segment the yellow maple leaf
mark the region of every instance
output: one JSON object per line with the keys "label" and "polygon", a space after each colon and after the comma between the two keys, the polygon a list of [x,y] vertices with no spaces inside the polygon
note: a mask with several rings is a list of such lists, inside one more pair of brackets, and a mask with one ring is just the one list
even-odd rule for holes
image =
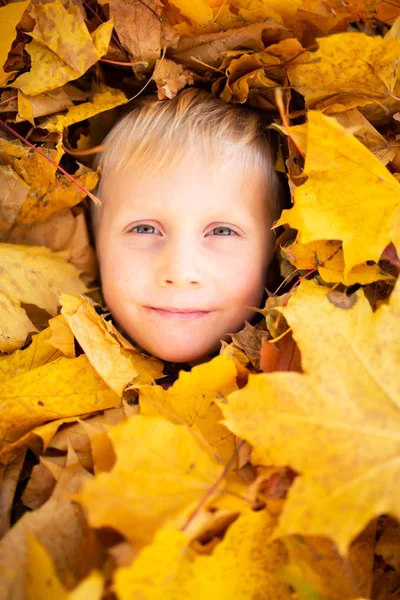
{"label": "yellow maple leaf", "polygon": [[180,371],[179,378],[167,391],[160,386],[138,386],[139,394],[140,413],[144,415],[159,415],[170,420],[175,423],[184,423],[203,437],[215,451],[217,456],[225,465],[231,459],[236,447],[235,437],[221,424],[222,414],[216,403],[216,399],[221,399],[238,388],[236,381],[237,371],[233,359],[222,354],[204,364],[194,367],[190,372]]}
{"label": "yellow maple leaf", "polygon": [[279,577],[279,572],[286,562],[286,553],[282,544],[278,542],[268,542],[274,527],[274,519],[265,509],[257,512],[247,510],[230,526],[223,539],[216,547],[211,556],[198,554],[188,546],[189,540],[182,531],[166,528],[160,530],[151,545],[144,549],[130,567],[119,569],[115,576],[115,587],[119,599],[124,600],[139,597],[143,600],[161,600],[166,597],[172,600],[202,600],[206,598],[223,598],[227,600],[290,600],[292,596],[289,586]]}
{"label": "yellow maple leaf", "polygon": [[56,0],[49,3],[32,4],[32,15],[36,23],[34,30],[30,34],[33,39],[26,49],[32,60],[31,70],[20,75],[9,87],[21,89],[24,94],[33,96],[60,87],[69,81],[76,79],[82,75],[106,53],[113,29],[113,20],[103,23],[90,35],[84,19],[84,12],[81,7],[71,3],[65,8],[61,0]]}
{"label": "yellow maple leaf", "polygon": [[59,580],[52,560],[46,550],[34,536],[28,534],[28,564],[26,572],[25,589],[25,600],[69,600],[101,600],[103,589],[103,578],[99,571],[94,571],[89,575],[72,591],[68,591]]}
{"label": "yellow maple leaf", "polygon": [[328,36],[324,38],[317,38],[318,50],[314,52],[305,51],[292,56],[293,60],[287,63],[287,70],[290,82],[305,98],[307,107],[322,110],[325,106],[333,104],[342,104],[346,102],[346,96],[352,96],[352,106],[359,106],[362,113],[370,120],[379,124],[382,120],[387,121],[388,114],[398,111],[400,107],[400,84],[395,66],[400,52],[400,39],[384,39],[379,36],[370,36],[363,33],[346,32]]}
{"label": "yellow maple leaf", "polygon": [[304,280],[291,298],[287,307],[281,310],[290,325],[301,352],[304,373],[275,373],[250,376],[248,385],[220,403],[226,426],[253,446],[253,460],[255,464],[283,466],[288,464],[299,474],[289,492],[276,533],[276,537],[292,534],[325,535],[332,538],[343,553],[350,542],[373,517],[386,512],[399,518],[398,495],[400,440],[400,380],[397,373],[400,360],[400,281],[396,286],[387,305],[383,305],[374,313],[363,294],[358,292],[356,303],[348,310],[335,307],[326,296],[328,289]]}
{"label": "yellow maple leaf", "polygon": [[142,383],[152,383],[156,379],[162,376],[163,368],[162,363],[153,357],[146,357],[133,348],[124,348],[118,339],[108,330],[113,327],[100,316],[90,304],[88,298],[82,298],[66,294],[61,294],[59,300],[62,307],[61,312],[92,365],[108,385],[120,396],[126,385],[134,380],[138,380]]}
{"label": "yellow maple leaf", "polygon": [[0,313],[0,351],[9,352],[22,346],[25,342],[28,333],[38,331],[22,308],[21,303],[36,305],[51,315],[56,315],[59,303],[56,288],[74,293],[82,293],[86,291],[86,287],[79,277],[79,273],[75,267],[66,261],[65,252],[56,253],[44,247],[38,246],[26,246],[10,244],[0,244],[0,268],[1,272],[0,300],[2,304],[2,309]]}
{"label": "yellow maple leaf", "polygon": [[343,254],[345,265],[344,280],[347,284],[347,276],[353,267],[369,260],[377,262],[386,246],[391,242],[400,248],[400,184],[379,160],[358,140],[332,117],[328,117],[317,111],[308,111],[308,124],[293,127],[294,134],[298,143],[304,142],[304,132],[306,132],[306,158],[304,174],[308,176],[306,183],[297,187],[294,194],[294,207],[284,211],[275,226],[287,223],[299,231],[299,241],[304,244],[320,240],[341,240],[343,244]]}
{"label": "yellow maple leaf", "polygon": [[0,426],[1,449],[14,442],[37,426],[51,420],[83,414],[118,406],[120,402],[118,397],[103,381],[90,364],[85,354],[73,359],[60,358],[52,362],[14,376],[12,379],[3,380],[0,384],[0,396],[2,400]]}
{"label": "yellow maple leaf", "polygon": [[[87,483],[76,498],[85,507],[91,526],[96,527],[109,526],[121,532],[129,539],[141,544],[149,543],[159,527],[166,525],[183,527],[199,503],[206,497],[205,508],[217,502],[230,489],[240,490],[237,485],[232,489],[223,476],[223,467],[214,460],[187,426],[173,424],[162,418],[137,415],[110,429],[109,434],[117,459],[112,471],[98,473],[93,480]],[[232,496],[236,510],[244,505],[244,500]]]}
{"label": "yellow maple leaf", "polygon": [[16,2],[10,3],[0,8],[0,21],[2,25],[2,34],[0,40],[0,86],[4,86],[15,73],[16,72],[6,72],[2,69],[6,61],[13,42],[16,37],[16,27],[21,19],[23,14],[30,3],[30,0],[26,0],[22,2]]}

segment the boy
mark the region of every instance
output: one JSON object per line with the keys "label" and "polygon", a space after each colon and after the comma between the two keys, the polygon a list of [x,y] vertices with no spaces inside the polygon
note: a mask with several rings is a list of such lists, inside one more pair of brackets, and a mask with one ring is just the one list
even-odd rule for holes
{"label": "boy", "polygon": [[172,100],[141,99],[135,108],[120,120],[105,139],[105,150],[101,158],[101,179],[98,194],[102,204],[100,208],[92,207],[93,226],[104,299],[113,316],[125,333],[144,350],[164,360],[179,363],[196,361],[219,349],[221,340],[242,328],[245,320],[251,321],[257,314],[247,307],[261,307],[266,275],[275,241],[270,227],[278,217],[279,185],[268,140],[263,132],[260,118],[255,112],[220,101],[203,90],[189,88]]}

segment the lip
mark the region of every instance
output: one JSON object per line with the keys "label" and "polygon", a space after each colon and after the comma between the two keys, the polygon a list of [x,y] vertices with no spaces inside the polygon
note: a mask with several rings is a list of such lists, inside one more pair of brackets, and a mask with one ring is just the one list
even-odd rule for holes
{"label": "lip", "polygon": [[173,307],[160,308],[145,306],[144,308],[154,314],[157,314],[164,318],[181,319],[198,319],[203,317],[213,311],[204,311],[196,309],[172,308]]}

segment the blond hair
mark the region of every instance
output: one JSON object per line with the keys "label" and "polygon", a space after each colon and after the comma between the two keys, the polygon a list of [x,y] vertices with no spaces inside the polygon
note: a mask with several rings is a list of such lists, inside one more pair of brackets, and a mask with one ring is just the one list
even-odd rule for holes
{"label": "blond hair", "polygon": [[[111,192],[110,188],[113,180],[128,171],[137,173],[141,178],[173,168],[189,150],[202,154],[216,170],[230,159],[240,156],[242,169],[249,172],[254,168],[261,169],[265,176],[265,193],[272,219],[276,220],[279,215],[280,185],[278,176],[274,169],[273,153],[261,115],[245,107],[229,104],[213,96],[207,91],[196,88],[186,88],[173,99],[159,100],[153,96],[141,97],[133,109],[119,120],[106,137],[104,141],[105,149],[102,154],[97,155],[94,167],[99,166],[101,175],[97,194],[102,203]],[[100,210],[92,204],[92,219],[96,230]]]}

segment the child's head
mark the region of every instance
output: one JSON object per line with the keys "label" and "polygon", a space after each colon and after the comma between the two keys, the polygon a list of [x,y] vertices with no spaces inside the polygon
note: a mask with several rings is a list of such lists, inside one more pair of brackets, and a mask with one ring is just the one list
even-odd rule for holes
{"label": "child's head", "polygon": [[266,275],[272,252],[274,237],[270,227],[278,216],[279,184],[270,147],[257,114],[245,108],[229,105],[201,90],[191,88],[171,100],[144,99],[114,127],[105,140],[106,147],[101,159],[101,180],[98,193],[102,206],[92,211],[96,245],[104,298],[114,318],[130,337],[148,352],[164,360],[176,362],[195,361],[218,349],[226,334],[236,332],[256,315],[248,306],[258,307],[262,302]]}

